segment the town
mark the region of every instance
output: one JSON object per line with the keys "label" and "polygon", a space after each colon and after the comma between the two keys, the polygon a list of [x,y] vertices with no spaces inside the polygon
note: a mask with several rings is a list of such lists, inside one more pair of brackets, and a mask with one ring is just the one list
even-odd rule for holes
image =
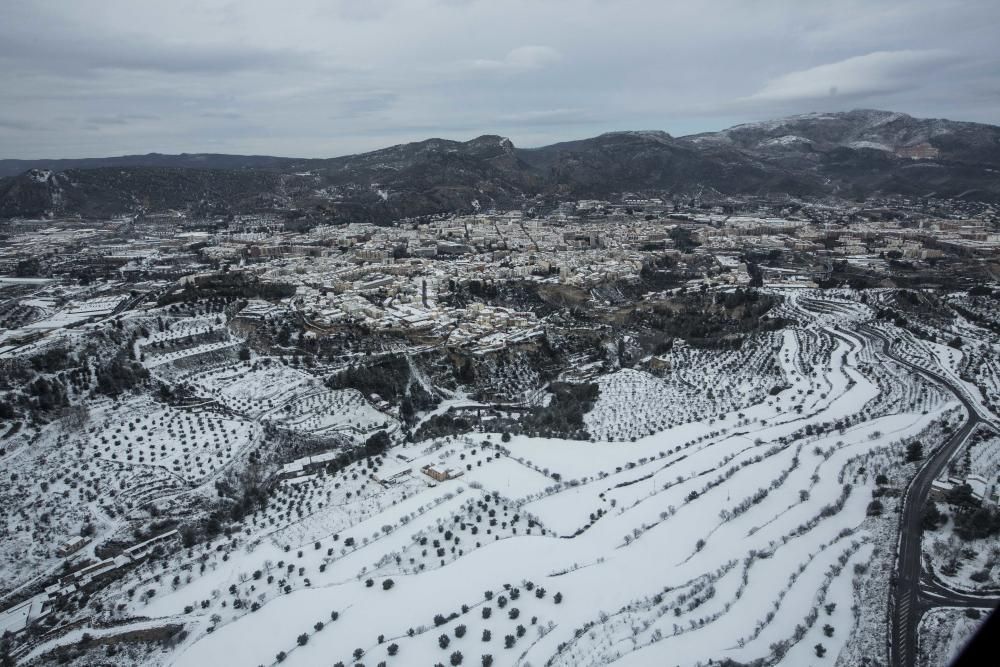
{"label": "town", "polygon": [[[268,321],[296,314],[317,334],[347,323],[407,339],[483,352],[531,338],[541,330],[534,312],[458,303],[463,294],[505,283],[531,283],[539,289],[584,296],[614,282],[636,282],[642,273],[668,264],[672,275],[685,276],[673,289],[695,290],[753,286],[788,287],[873,286],[889,280],[904,284],[949,284],[954,280],[953,261],[967,266],[973,279],[979,266],[1000,254],[994,207],[949,201],[876,201],[852,208],[747,200],[688,204],[626,194],[620,202],[582,201],[563,203],[544,216],[514,211],[462,216],[450,215],[384,227],[367,224],[321,225],[302,233],[286,230],[278,215],[237,215],[214,221],[190,220],[179,212],[100,222],[76,220],[20,220],[3,223],[4,245],[0,250],[0,270],[5,271],[4,335],[0,355],[41,336],[121,311],[136,302],[226,281],[234,288],[250,283],[280,286],[290,293],[274,305],[251,298],[237,316],[247,320]],[[595,305],[612,306],[616,295],[609,294]],[[935,268],[946,255],[949,269]]]}

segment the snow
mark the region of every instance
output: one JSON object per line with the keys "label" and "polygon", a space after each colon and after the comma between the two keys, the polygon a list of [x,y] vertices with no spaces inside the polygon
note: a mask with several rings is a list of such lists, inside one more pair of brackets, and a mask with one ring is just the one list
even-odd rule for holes
{"label": "snow", "polygon": [[847,143],[848,147],[855,149],[870,149],[888,152],[893,152],[892,147],[886,145],[878,142],[866,141],[858,140],[860,141],[854,141]]}
{"label": "snow", "polygon": [[[275,483],[267,505],[248,514],[230,535],[138,565],[100,599],[113,618],[185,623],[190,636],[166,659],[171,665],[272,664],[282,651],[287,665],[352,664],[358,648],[365,664],[436,664],[458,649],[472,665],[488,652],[497,664],[658,665],[666,654],[671,664],[694,665],[727,658],[743,662],[766,658],[783,665],[820,664],[815,645],[822,644],[832,665],[872,632],[858,607],[893,539],[895,499],[886,495],[886,517],[867,517],[876,475],[889,471],[897,490],[905,481],[905,443],[919,437],[929,449],[945,438],[940,423],[957,417],[956,400],[881,356],[881,345],[846,329],[871,317],[870,309],[842,298],[813,303],[807,291],[783,302],[780,313],[797,325],[748,339],[739,350],[706,351],[675,344],[665,370],[624,369],[595,378],[602,395],[583,419],[593,441],[477,432],[397,445],[383,455]],[[111,400],[93,408],[83,453],[110,467],[131,455],[149,464],[140,488],[128,487],[121,494],[156,493],[158,483],[206,483],[214,473],[191,464],[197,455],[223,469],[268,423],[308,434],[362,433],[399,422],[354,390],[329,390],[314,374],[264,358],[186,366],[178,360],[156,365],[158,353],[184,355],[215,342],[212,322],[202,322],[144,342],[170,345],[146,350],[154,371],[194,385],[212,400],[192,409]],[[958,375],[965,357],[941,347],[932,359],[935,366]],[[427,465],[460,475],[441,482],[420,471]],[[189,455],[175,470],[159,461],[165,447],[170,457]],[[905,339],[898,348],[919,357],[915,342]],[[470,401],[457,394],[437,411]]]}
{"label": "snow", "polygon": [[804,143],[811,143],[809,140],[803,137],[795,135],[782,135],[782,136],[769,139],[761,142],[761,146],[786,146]]}
{"label": "snow", "polygon": [[[964,645],[981,625],[982,620],[969,618],[964,609],[952,608],[936,608],[928,611],[921,620],[920,627],[919,658],[918,664],[922,667],[948,667]],[[990,612],[987,608],[979,611],[982,619]]]}
{"label": "snow", "polygon": [[[921,434],[955,406],[940,401],[930,409],[898,410],[850,420],[871,406],[896,404],[880,383],[858,369],[870,352],[858,338],[820,329],[781,335],[775,354],[784,391],[747,405],[731,402],[711,419],[679,423],[632,441],[590,442],[515,436],[505,443],[496,435],[468,437],[412,445],[392,451],[414,469],[405,501],[382,499],[394,486],[364,497],[377,505],[339,538],[373,535],[371,543],[328,560],[322,574],[309,542],[319,532],[306,530],[300,539],[305,556],[292,562],[304,567],[311,584],[268,599],[258,611],[240,615],[189,645],[174,664],[191,666],[224,659],[252,665],[286,650],[290,666],[351,659],[354,648],[388,657],[376,636],[399,644],[398,664],[433,664],[460,648],[470,663],[487,651],[502,665],[518,660],[541,664],[554,655],[554,664],[600,664],[617,657],[626,665],[648,664],[666,651],[681,665],[723,658],[746,660],[767,656],[802,624],[801,640],[790,642],[782,664],[808,664],[820,642],[834,659],[852,634],[854,589],[873,550],[871,533],[863,529],[874,473],[860,471],[876,452],[902,452],[902,440]],[[539,622],[508,651],[500,639],[517,625],[496,608],[490,620],[481,619],[482,592],[529,581],[566,596],[564,605],[522,597],[518,603]],[[479,508],[484,501],[503,519],[517,513],[534,518],[545,534],[466,532]],[[153,603],[147,612],[176,613],[181,603],[227,588],[232,575]],[[651,407],[665,404],[659,378],[625,371],[619,373]],[[250,570],[263,561],[290,557],[274,543],[264,543],[225,570]],[[462,554],[419,556],[447,527],[461,537]],[[439,484],[422,479],[418,469],[427,463],[464,472],[462,477]],[[627,421],[628,398],[604,411]],[[311,626],[339,609],[340,619],[316,633]],[[460,618],[434,629],[433,616],[454,611]],[[805,426],[849,420],[839,429],[808,431]],[[436,646],[442,632],[452,637],[446,651]],[[460,622],[469,628],[460,640],[452,630]],[[478,638],[485,627],[494,633],[490,643]],[[295,637],[309,632],[308,644],[297,647]],[[388,575],[396,584],[385,592],[380,582]],[[656,591],[666,591],[658,605],[649,602]],[[577,638],[572,629],[584,626],[592,629]]]}

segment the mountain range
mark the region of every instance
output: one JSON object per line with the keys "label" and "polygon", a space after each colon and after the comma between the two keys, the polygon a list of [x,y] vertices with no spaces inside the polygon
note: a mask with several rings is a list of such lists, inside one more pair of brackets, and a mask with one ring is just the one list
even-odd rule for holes
{"label": "mountain range", "polygon": [[494,207],[512,207],[540,198],[601,198],[624,192],[654,192],[679,196],[704,193],[855,199],[873,196],[937,197],[1000,202],[1000,126],[917,117],[875,109],[844,112],[808,114],[735,126],[721,131],[676,137],[661,131],[624,131],[536,148],[517,148],[506,138],[488,134],[465,142],[431,139],[343,157],[312,159],[214,154],[146,155],[64,160],[0,160],[0,218],[75,215],[90,217],[179,208],[195,215],[282,210],[329,219],[383,222],[403,217]]}

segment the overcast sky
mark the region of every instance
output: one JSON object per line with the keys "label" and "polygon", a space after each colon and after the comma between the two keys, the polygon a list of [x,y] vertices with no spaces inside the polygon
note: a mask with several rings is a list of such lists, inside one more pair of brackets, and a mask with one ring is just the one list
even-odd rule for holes
{"label": "overcast sky", "polygon": [[509,136],[517,146],[533,146],[620,129],[660,129],[680,135],[795,113],[870,108],[1000,124],[1000,2],[932,0],[884,1],[738,0],[233,0],[39,0],[4,3],[0,30],[0,158],[82,157],[154,152],[216,152],[331,157],[434,136],[464,139],[487,133]]}

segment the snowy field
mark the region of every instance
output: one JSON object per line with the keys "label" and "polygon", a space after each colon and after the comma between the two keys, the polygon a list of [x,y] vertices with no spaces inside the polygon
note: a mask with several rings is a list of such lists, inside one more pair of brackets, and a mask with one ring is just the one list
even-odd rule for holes
{"label": "snowy field", "polygon": [[162,467],[186,482],[196,483],[225,466],[237,452],[259,437],[259,427],[252,422],[198,409],[182,409],[163,406],[144,399],[137,399],[121,405],[97,409],[91,413],[92,425],[87,429],[91,437],[86,448],[95,458],[111,462]]}
{"label": "snowy field", "polygon": [[376,408],[369,399],[354,389],[330,390],[317,378],[303,371],[291,368],[266,358],[248,368],[243,365],[228,365],[203,371],[195,369],[185,374],[182,378],[199,388],[201,393],[214,399],[228,409],[256,420],[269,421],[293,430],[305,433],[324,434],[334,431],[344,433],[362,441],[370,433],[383,428],[397,429],[398,423],[395,417]]}
{"label": "snowy field", "polygon": [[[683,386],[698,355],[678,352],[671,375],[623,371],[601,378],[602,397],[587,418],[594,442],[488,434],[453,437],[397,447],[383,457],[281,483],[270,505],[245,519],[242,532],[200,546],[160,565],[139,567],[125,587],[141,593],[106,600],[124,616],[187,619],[191,636],[170,660],[177,665],[455,664],[646,665],[695,665],[726,659],[749,661],[762,658],[788,665],[832,663],[859,632],[857,599],[886,530],[867,511],[877,475],[899,464],[909,438],[928,437],[939,420],[953,417],[955,402],[916,383],[911,387],[874,368],[880,354],[867,341],[801,309],[802,325],[758,342],[754,349],[716,358],[709,381],[695,392]],[[317,431],[333,424],[323,416],[334,406],[352,426],[380,419],[364,412],[365,397],[336,396],[294,369],[273,365],[252,371],[202,371],[189,378],[222,404]],[[455,478],[439,482],[420,471],[428,465]]]}
{"label": "snowy field", "polygon": [[[852,664],[861,653],[884,661],[885,608],[866,613],[876,591],[881,602],[898,524],[898,498],[915,465],[904,462],[908,444],[919,439],[930,452],[961,417],[956,399],[883,355],[881,341],[861,335],[850,325],[871,320],[871,309],[854,301],[789,297],[780,310],[797,325],[751,338],[738,350],[712,352],[676,345],[658,372],[626,369],[596,378],[602,394],[584,420],[590,439],[578,440],[476,432],[396,445],[380,456],[337,462],[274,483],[266,506],[253,509],[227,534],[134,566],[114,586],[94,593],[105,621],[125,627],[183,623],[187,634],[177,647],[155,658],[164,665],[506,665],[706,665],[725,660],[786,665]],[[214,322],[208,320],[150,335],[145,364],[191,386],[206,400],[197,406],[171,407],[149,401],[106,401],[92,409],[79,437],[58,433],[89,477],[120,469],[121,488],[96,488],[85,507],[100,532],[115,527],[109,510],[199,485],[204,488],[270,424],[303,434],[344,433],[360,440],[375,429],[399,427],[391,408],[354,390],[331,390],[307,370],[264,357],[188,365],[163,355],[201,355],[201,347],[239,341],[213,341]],[[928,361],[939,372],[962,373],[963,355],[943,345]],[[22,548],[31,541],[29,508],[21,508],[5,529]],[[987,439],[971,452],[970,467],[990,473],[996,442]],[[900,354],[919,356],[926,343],[900,335]],[[78,513],[52,517],[66,534],[83,518]],[[995,573],[996,555],[991,552],[969,566]],[[35,484],[27,457],[20,469],[25,484]]]}

